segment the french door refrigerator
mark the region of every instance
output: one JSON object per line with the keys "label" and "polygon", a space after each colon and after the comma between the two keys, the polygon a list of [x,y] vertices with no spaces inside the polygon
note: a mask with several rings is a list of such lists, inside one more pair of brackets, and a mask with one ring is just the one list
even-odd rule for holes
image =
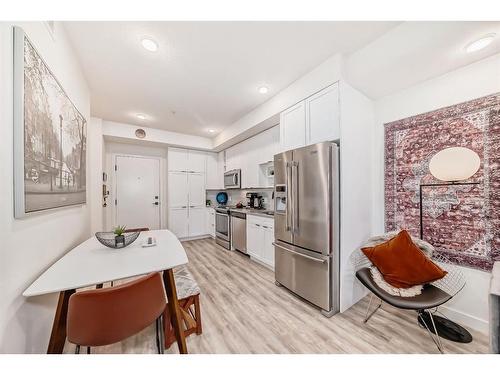
{"label": "french door refrigerator", "polygon": [[280,153],[274,156],[275,187],[275,277],[277,284],[285,287],[306,300],[319,307],[324,315],[331,316],[339,311],[339,173],[339,148],[336,143],[324,142]]}

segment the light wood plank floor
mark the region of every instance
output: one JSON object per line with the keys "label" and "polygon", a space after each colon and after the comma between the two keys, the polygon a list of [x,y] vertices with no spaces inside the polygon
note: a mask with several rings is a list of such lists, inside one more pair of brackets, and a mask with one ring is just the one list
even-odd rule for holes
{"label": "light wood plank floor", "polygon": [[[384,305],[366,324],[362,323],[368,300],[368,296],[344,313],[326,318],[315,308],[293,296],[283,288],[275,286],[273,272],[237,252],[227,252],[210,239],[183,242],[189,258],[189,268],[202,289],[201,304],[203,335],[192,335],[186,339],[189,353],[438,353],[437,349],[425,330],[417,326],[415,313],[400,310]],[[155,353],[154,327],[150,327],[139,334],[121,343],[93,349],[93,353]],[[487,336],[471,330],[474,340],[469,344],[459,344],[444,340],[446,353],[486,353],[488,349]],[[64,352],[74,352],[74,345],[67,344]],[[178,353],[176,343],[166,353]]]}

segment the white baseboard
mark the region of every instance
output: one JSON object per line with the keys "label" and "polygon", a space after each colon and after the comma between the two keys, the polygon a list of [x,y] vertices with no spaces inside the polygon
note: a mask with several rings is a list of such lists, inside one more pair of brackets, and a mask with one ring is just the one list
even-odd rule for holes
{"label": "white baseboard", "polygon": [[454,309],[446,306],[442,306],[438,308],[445,316],[459,324],[463,325],[467,328],[470,328],[487,335],[489,334],[489,322],[485,320],[476,317]]}
{"label": "white baseboard", "polygon": [[179,239],[181,242],[194,240],[208,238],[213,238],[210,234],[206,234],[204,235],[189,237],[179,238]]}

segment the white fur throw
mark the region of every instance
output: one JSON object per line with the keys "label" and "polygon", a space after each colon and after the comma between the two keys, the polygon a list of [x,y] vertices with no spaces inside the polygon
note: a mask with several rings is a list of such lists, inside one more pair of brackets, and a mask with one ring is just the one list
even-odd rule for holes
{"label": "white fur throw", "polygon": [[[412,297],[421,294],[424,285],[416,285],[409,288],[397,288],[386,282],[378,269],[373,265],[369,268],[374,281],[379,287],[391,295],[405,297]],[[371,237],[366,243],[361,246],[361,248],[372,247],[387,241],[398,235],[399,231],[393,231],[382,235]],[[428,258],[431,258],[434,248],[431,244],[417,238],[411,236],[412,241],[419,247]]]}

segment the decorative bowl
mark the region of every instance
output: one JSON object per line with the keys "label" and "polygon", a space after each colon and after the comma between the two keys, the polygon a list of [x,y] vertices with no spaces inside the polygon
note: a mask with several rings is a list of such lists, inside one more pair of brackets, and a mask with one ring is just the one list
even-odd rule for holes
{"label": "decorative bowl", "polygon": [[94,234],[99,242],[107,247],[115,249],[123,248],[129,245],[135,241],[139,237],[140,232],[130,232],[124,233],[120,236],[116,236],[113,232],[98,232]]}

